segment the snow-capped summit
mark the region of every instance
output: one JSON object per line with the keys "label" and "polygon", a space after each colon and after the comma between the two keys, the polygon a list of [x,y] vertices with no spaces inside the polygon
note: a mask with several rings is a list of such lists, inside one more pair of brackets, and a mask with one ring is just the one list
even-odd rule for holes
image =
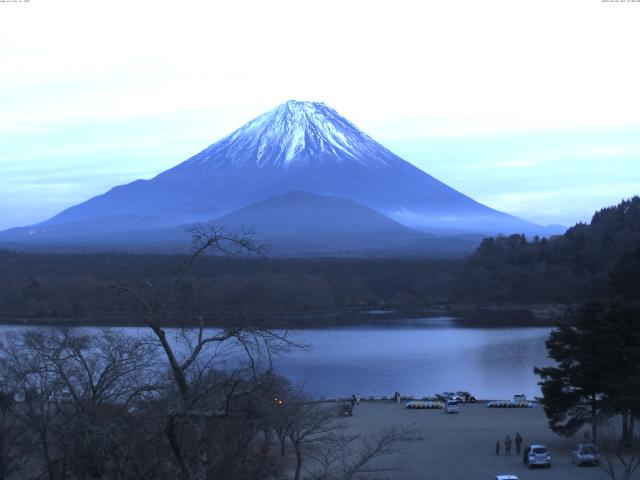
{"label": "snow-capped summit", "polygon": [[189,166],[197,165],[204,170],[213,170],[225,165],[262,167],[269,166],[288,167],[312,161],[317,162],[335,162],[352,161],[371,166],[382,166],[397,160],[396,156],[363,132],[333,109],[321,102],[311,102],[290,100],[285,103],[249,122],[187,162]]}
{"label": "snow-capped summit", "polygon": [[[12,238],[34,232],[29,238],[57,235],[60,240],[91,232],[98,234],[181,225],[190,222],[215,220],[249,206],[277,197],[282,200],[275,204],[268,202],[271,222],[278,228],[274,206],[282,207],[283,216],[302,211],[291,206],[285,208],[281,203],[292,202],[298,197],[285,194],[296,191],[321,197],[322,209],[324,217],[315,216],[320,225],[331,208],[340,209],[327,197],[335,197],[359,203],[408,227],[431,233],[544,233],[542,227],[487,207],[446,185],[389,151],[327,105],[315,102],[289,101],[251,121],[189,159],[149,180],[139,180],[120,186],[73,207],[38,225],[14,230]],[[297,223],[303,234],[309,219]],[[253,213],[266,211],[261,207],[248,210]],[[336,218],[346,218],[336,210]],[[297,222],[286,222],[290,229]]]}

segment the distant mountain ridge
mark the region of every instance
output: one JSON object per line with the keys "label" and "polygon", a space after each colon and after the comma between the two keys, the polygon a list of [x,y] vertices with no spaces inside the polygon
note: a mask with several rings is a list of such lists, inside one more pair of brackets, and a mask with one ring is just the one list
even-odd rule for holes
{"label": "distant mountain ridge", "polygon": [[[58,241],[93,235],[109,236],[118,232],[124,239],[132,231],[169,228],[194,222],[206,222],[220,219],[250,205],[294,192],[352,200],[411,229],[438,234],[546,233],[543,227],[489,208],[442,183],[394,154],[361,131],[356,126],[323,103],[289,101],[251,121],[189,159],[149,180],[139,180],[117,187],[70,208],[37,225],[0,233],[0,241],[39,238],[45,241],[55,237]],[[304,223],[301,219],[297,235],[304,235]]]}
{"label": "distant mountain ridge", "polygon": [[[417,248],[420,243],[430,239],[430,235],[414,231],[370,208],[348,199],[310,194],[306,192],[296,191],[275,197],[250,205],[216,220],[216,224],[220,225],[228,231],[241,231],[250,226],[257,240],[266,244],[272,252],[283,253],[343,252],[347,250],[356,251],[384,251]],[[474,245],[469,242],[469,253]]]}
{"label": "distant mountain ridge", "polygon": [[316,195],[300,191],[294,191],[250,205],[217,219],[216,223],[233,230],[249,226],[259,235],[268,238],[299,234],[303,232],[307,235],[381,234],[404,235],[419,235],[418,233],[379,213],[352,200],[337,197]]}

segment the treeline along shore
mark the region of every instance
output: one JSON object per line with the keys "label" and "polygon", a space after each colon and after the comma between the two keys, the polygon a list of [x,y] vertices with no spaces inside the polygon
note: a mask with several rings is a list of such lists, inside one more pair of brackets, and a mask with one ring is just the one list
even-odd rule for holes
{"label": "treeline along shore", "polygon": [[[202,259],[184,278],[183,297],[203,312],[216,312],[202,318],[209,325],[244,322],[286,326],[310,326],[383,321],[433,314],[458,314],[478,320],[516,318],[524,322],[550,322],[568,306],[582,303],[608,290],[610,271],[632,264],[640,255],[640,197],[634,198],[596,212],[590,224],[577,224],[561,236],[540,239],[516,235],[487,238],[468,258],[331,258],[229,257],[213,256]],[[85,254],[49,254],[0,250],[0,320],[4,323],[137,325],[143,313],[131,300],[117,294],[117,284],[148,281],[160,284],[174,275],[189,257],[177,255],[105,253]],[[393,311],[395,315],[362,315],[370,310]],[[175,323],[183,322],[185,316],[176,311]]]}

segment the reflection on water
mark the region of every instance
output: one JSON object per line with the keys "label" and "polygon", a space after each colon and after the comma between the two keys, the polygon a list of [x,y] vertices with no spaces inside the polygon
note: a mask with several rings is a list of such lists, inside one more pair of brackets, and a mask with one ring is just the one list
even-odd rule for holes
{"label": "reflection on water", "polygon": [[296,381],[302,383],[313,393],[324,397],[347,396],[356,393],[365,396],[392,396],[394,391],[417,396],[432,395],[436,392],[466,390],[483,399],[511,398],[514,393],[524,393],[530,396],[539,395],[538,379],[533,373],[533,367],[550,364],[544,344],[550,328],[456,328],[451,318],[443,318],[428,319],[417,325],[413,321],[411,326],[378,329],[366,328],[339,328],[320,330],[308,330],[296,332],[296,339],[311,346],[307,352],[295,351],[275,361],[278,371]]}
{"label": "reflection on water", "polygon": [[[354,393],[364,396],[392,396],[398,390],[404,395],[427,396],[438,392],[466,390],[483,399],[509,399],[515,393],[523,393],[532,396],[541,394],[532,367],[550,365],[544,344],[550,329],[545,327],[472,328],[459,326],[450,316],[400,321],[395,326],[334,328],[315,330],[303,330],[292,332],[295,339],[310,346],[306,351],[296,350],[274,360],[278,372],[305,386],[310,392],[320,397],[346,397]],[[133,335],[148,334],[147,328],[124,328]],[[18,330],[25,327],[0,327],[0,333]]]}

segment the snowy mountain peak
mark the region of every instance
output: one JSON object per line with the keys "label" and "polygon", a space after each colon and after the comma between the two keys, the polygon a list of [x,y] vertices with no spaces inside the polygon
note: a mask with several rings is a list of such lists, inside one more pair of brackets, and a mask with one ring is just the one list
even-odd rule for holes
{"label": "snowy mountain peak", "polygon": [[[487,233],[540,232],[538,226],[493,210],[458,192],[387,150],[330,107],[322,103],[291,100],[256,118],[191,158],[149,180],[139,180],[115,187],[107,192],[67,209],[40,225],[21,230],[18,234],[31,239],[33,232],[46,233],[53,240],[56,227],[62,236],[77,241],[79,231],[88,236],[101,237],[102,233],[181,225],[196,222],[207,222],[270,199],[270,208],[276,203],[282,207],[280,213],[271,215],[268,221],[260,219],[261,209],[245,225],[249,228],[266,221],[276,230],[288,222],[299,226],[296,235],[310,231],[309,221],[320,227],[335,219],[333,213],[326,216],[321,208],[310,211],[315,202],[308,199],[309,195],[322,196],[320,204],[327,205],[326,197],[348,199],[378,212],[406,226],[435,233],[474,232]],[[334,207],[335,216],[345,219],[343,204]],[[363,232],[360,214],[354,215],[353,222]],[[301,202],[307,206],[303,211],[292,207]],[[358,238],[365,246],[368,237],[363,233]],[[152,234],[146,237],[153,244],[156,237]]]}
{"label": "snowy mountain peak", "polygon": [[299,165],[322,163],[334,163],[355,162],[365,165],[379,167],[403,161],[364,133],[330,107],[321,102],[289,100],[285,103],[249,122],[231,134],[185,162],[182,166],[197,167],[204,172],[217,170],[222,167],[239,167],[250,166],[287,168]]}
{"label": "snowy mountain peak", "polygon": [[275,109],[283,108],[281,107],[286,107],[290,109],[307,109],[305,110],[327,108],[324,102],[316,102],[296,100],[291,99],[286,102]]}

